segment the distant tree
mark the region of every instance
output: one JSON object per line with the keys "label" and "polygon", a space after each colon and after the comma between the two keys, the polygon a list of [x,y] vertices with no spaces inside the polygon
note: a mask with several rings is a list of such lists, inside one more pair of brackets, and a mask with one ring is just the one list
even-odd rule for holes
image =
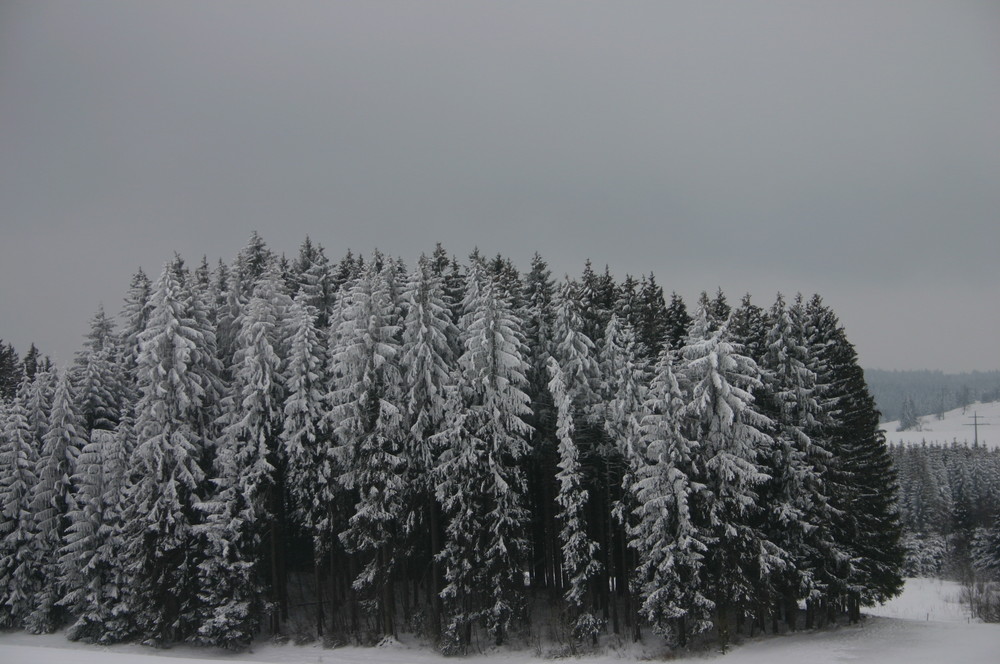
{"label": "distant tree", "polygon": [[920,423],[920,419],[917,414],[915,405],[911,397],[907,396],[904,399],[900,416],[899,425],[896,431],[919,430]]}

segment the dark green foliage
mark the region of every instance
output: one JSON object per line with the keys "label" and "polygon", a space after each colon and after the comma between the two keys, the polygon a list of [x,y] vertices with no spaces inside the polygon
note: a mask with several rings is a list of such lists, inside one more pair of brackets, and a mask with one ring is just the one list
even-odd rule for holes
{"label": "dark green foliage", "polygon": [[843,576],[843,588],[830,590],[845,599],[854,620],[859,616],[860,606],[868,606],[895,596],[902,588],[901,572],[903,556],[899,518],[896,506],[897,487],[896,474],[883,433],[879,426],[879,414],[867,386],[854,349],[832,311],[816,296],[809,302],[808,312],[812,329],[812,350],[816,357],[821,382],[828,386],[821,397],[832,420],[820,434],[823,444],[834,456],[829,476],[831,480],[830,503],[839,514],[834,523],[834,537],[850,553],[851,561]]}

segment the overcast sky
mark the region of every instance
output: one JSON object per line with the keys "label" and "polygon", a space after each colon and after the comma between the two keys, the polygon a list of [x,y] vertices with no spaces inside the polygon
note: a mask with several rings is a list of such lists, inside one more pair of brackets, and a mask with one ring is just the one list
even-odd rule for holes
{"label": "overcast sky", "polygon": [[72,359],[99,304],[117,313],[131,276],[140,265],[154,277],[176,249],[190,262],[233,258],[255,228],[274,250],[293,255],[307,233],[334,257],[378,248],[412,262],[437,241],[464,257],[477,244],[486,254],[504,253],[524,268],[537,249],[557,274],[579,274],[587,257],[620,277],[653,271],[664,288],[692,299],[719,286],[736,302],[746,291],[766,307],[778,292],[820,292],[839,315],[866,368],[966,370],[1000,369],[1000,3],[992,2],[526,2],[66,2],[0,0],[0,337],[24,352],[31,341],[63,363]]}

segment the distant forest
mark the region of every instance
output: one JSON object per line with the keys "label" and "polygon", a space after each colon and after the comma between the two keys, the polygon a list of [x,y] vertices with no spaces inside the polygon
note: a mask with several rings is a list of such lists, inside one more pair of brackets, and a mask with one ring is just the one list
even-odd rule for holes
{"label": "distant forest", "polygon": [[874,369],[865,369],[866,381],[880,411],[882,421],[900,420],[907,398],[912,402],[916,416],[935,415],[979,401],[988,402],[1000,400],[1000,371],[975,371],[970,373],[946,374],[939,371],[922,370],[906,371],[890,371]]}

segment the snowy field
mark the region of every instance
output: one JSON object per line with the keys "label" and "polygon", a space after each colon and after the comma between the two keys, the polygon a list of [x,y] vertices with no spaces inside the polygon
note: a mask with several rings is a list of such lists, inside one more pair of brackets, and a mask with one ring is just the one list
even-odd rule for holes
{"label": "snowy field", "polygon": [[[1000,660],[1000,625],[971,622],[958,602],[959,586],[952,582],[927,579],[910,579],[901,597],[869,612],[862,625],[837,627],[820,631],[756,639],[745,642],[727,654],[704,653],[669,660],[679,662],[717,661],[721,664],[820,664],[844,662],[883,664],[917,664],[928,663],[997,664]],[[32,636],[21,632],[0,633],[0,664],[204,664],[265,662],[295,664],[441,664],[446,661],[466,661],[478,664],[523,664],[548,660],[531,652],[503,652],[446,660],[428,649],[396,643],[385,647],[324,649],[318,646],[259,644],[252,653],[237,655],[183,646],[160,652],[136,645],[106,647],[71,644],[61,635]],[[590,664],[606,664],[664,659],[664,654],[636,648],[582,658]]]}
{"label": "snowy field", "polygon": [[899,425],[898,421],[887,422],[879,424],[886,432],[886,442],[895,443],[920,444],[921,442],[936,443],[966,442],[971,445],[974,439],[973,414],[978,414],[980,421],[978,434],[979,444],[994,448],[1000,447],[1000,401],[989,403],[976,403],[967,407],[964,412],[962,408],[946,412],[943,420],[938,420],[934,414],[921,417],[922,426],[920,431],[913,430],[901,432],[896,431]]}

